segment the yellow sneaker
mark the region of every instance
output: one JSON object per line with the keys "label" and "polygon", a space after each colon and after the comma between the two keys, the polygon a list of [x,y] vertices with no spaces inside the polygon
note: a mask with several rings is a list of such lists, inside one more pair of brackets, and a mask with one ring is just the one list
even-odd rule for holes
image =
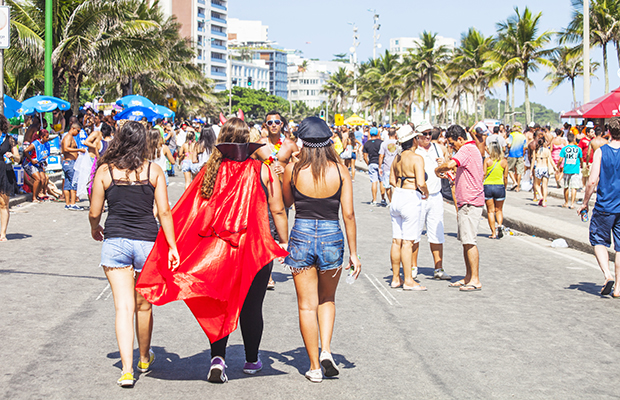
{"label": "yellow sneaker", "polygon": [[149,361],[148,363],[138,362],[137,367],[138,370],[142,372],[148,372],[152,363],[154,362],[155,356],[154,352],[150,348],[149,351]]}
{"label": "yellow sneaker", "polygon": [[126,373],[121,376],[121,377],[117,382],[118,385],[125,388],[129,388],[134,386],[135,380],[132,373]]}

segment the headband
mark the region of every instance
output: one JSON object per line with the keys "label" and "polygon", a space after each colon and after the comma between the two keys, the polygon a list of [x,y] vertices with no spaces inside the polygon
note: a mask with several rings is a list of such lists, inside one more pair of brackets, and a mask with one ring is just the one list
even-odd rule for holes
{"label": "headband", "polygon": [[326,140],[327,141],[321,142],[309,142],[303,139],[301,139],[302,142],[304,147],[318,148],[325,147],[331,145],[332,142],[331,137]]}

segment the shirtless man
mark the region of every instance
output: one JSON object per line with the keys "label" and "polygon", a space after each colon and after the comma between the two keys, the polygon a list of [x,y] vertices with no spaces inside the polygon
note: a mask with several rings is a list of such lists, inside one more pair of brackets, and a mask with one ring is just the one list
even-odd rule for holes
{"label": "shirtless man", "polygon": [[185,189],[187,189],[191,183],[193,178],[192,174],[191,169],[195,154],[195,133],[192,128],[187,128],[188,130],[185,137],[186,140],[181,147],[179,151],[179,159],[181,162],[181,169],[184,175],[185,181]]}
{"label": "shirtless man", "polygon": [[63,156],[63,161],[62,166],[65,178],[63,190],[66,204],[64,209],[74,211],[81,211],[85,209],[76,205],[77,180],[74,179],[74,165],[79,153],[85,153],[86,149],[79,149],[75,140],[75,137],[79,134],[81,127],[78,123],[73,123],[67,135],[62,139],[61,146],[61,152]]}
{"label": "shirtless man", "polygon": [[594,131],[595,131],[595,136],[591,140],[588,147],[587,154],[587,159],[585,156],[583,160],[588,160],[588,164],[592,163],[595,151],[604,145],[609,143],[609,141],[603,137],[603,130],[601,127],[597,127]]}
{"label": "shirtless man", "polygon": [[[262,147],[256,152],[257,157],[271,168],[272,172],[281,179],[285,169],[293,154],[299,152],[299,148],[294,141],[284,135],[284,130],[286,122],[279,112],[275,111],[271,111],[266,116],[265,124],[268,130],[268,136],[260,139],[257,143],[263,143],[267,145]],[[270,227],[274,239],[279,240],[271,214],[269,214]],[[275,284],[271,276],[268,285],[268,290],[274,290]]]}

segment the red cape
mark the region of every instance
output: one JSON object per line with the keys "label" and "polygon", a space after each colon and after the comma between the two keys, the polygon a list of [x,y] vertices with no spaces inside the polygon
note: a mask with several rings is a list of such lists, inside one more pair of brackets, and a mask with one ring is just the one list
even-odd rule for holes
{"label": "red cape", "polygon": [[162,305],[175,300],[184,300],[212,343],[226,336],[236,329],[239,315],[253,279],[259,270],[274,259],[288,255],[271,237],[268,220],[268,202],[260,180],[261,162],[250,159],[240,162],[224,159],[219,170],[212,197],[207,201],[199,195],[205,167],[196,177],[173,209],[172,213],[180,260],[180,267],[173,273],[168,268],[168,244],[161,229],[136,285],[136,290],[154,305]]}

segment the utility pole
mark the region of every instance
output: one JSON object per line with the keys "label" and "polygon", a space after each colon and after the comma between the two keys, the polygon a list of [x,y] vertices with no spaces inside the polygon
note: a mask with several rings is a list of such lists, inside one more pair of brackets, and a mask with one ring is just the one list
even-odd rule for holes
{"label": "utility pole", "polygon": [[374,20],[373,27],[373,60],[376,59],[376,54],[377,48],[381,47],[382,46],[376,42],[380,39],[380,35],[378,32],[381,26],[378,22],[379,18],[379,13],[378,15],[375,9],[369,9],[367,10],[373,13],[373,22]]}
{"label": "utility pole", "polygon": [[583,89],[584,87],[583,104],[589,103],[590,99],[590,59],[589,55],[590,49],[590,19],[589,15],[590,1],[588,0],[584,0],[583,5],[583,60],[584,76],[584,80]]}
{"label": "utility pole", "polygon": [[45,80],[45,85],[44,87],[46,96],[53,96],[53,76],[52,61],[53,39],[52,35],[53,29],[53,0],[46,0],[45,5],[45,68],[44,72]]}
{"label": "utility pole", "polygon": [[359,40],[358,29],[355,23],[348,23],[353,26],[353,44],[350,49],[351,55],[351,63],[353,67],[354,81],[354,88],[350,95],[354,97],[353,107],[353,111],[357,113],[357,58],[357,54],[356,50],[360,43]]}
{"label": "utility pole", "polygon": [[232,113],[232,61],[230,48],[227,52],[228,58],[228,77],[229,97],[229,115],[233,114]]}

